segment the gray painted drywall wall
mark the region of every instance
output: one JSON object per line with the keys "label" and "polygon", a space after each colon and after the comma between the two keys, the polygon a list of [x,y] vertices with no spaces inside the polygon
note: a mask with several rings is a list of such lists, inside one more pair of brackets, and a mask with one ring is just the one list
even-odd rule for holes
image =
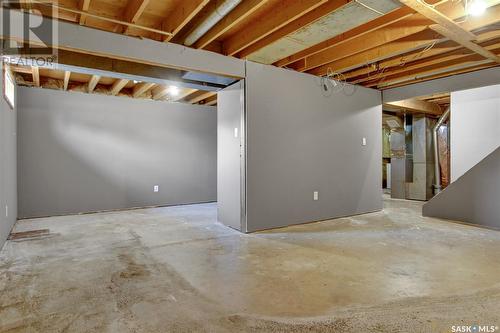
{"label": "gray painted drywall wall", "polygon": [[[2,64],[0,61],[0,74],[2,77],[0,80],[0,168],[0,249],[1,249],[11,230],[17,218],[17,162],[16,158],[17,150],[16,144],[17,140],[16,128],[17,114],[16,109],[12,110],[3,97],[3,71]],[[15,102],[19,99],[15,96]]]}
{"label": "gray painted drywall wall", "polygon": [[[216,166],[217,124],[215,108],[174,103],[158,102],[93,94],[73,93],[44,89],[19,87],[18,94],[19,217],[42,216],[159,205],[168,205],[216,201]],[[158,194],[153,192],[153,185],[160,185]]]}
{"label": "gray painted drywall wall", "polygon": [[495,68],[486,69],[464,74],[455,75],[443,78],[417,83],[395,88],[389,89],[383,91],[383,102],[387,103],[437,93],[450,92],[498,84],[500,83],[500,67],[493,67]]}
{"label": "gray painted drywall wall", "polygon": [[[343,91],[334,93],[329,97],[325,97],[318,77],[263,65],[247,62],[246,91],[247,169],[247,230],[253,231],[375,211],[382,209],[382,123],[381,93],[375,90],[348,86]],[[319,201],[313,201],[313,191],[319,191]],[[363,137],[367,138],[367,146],[362,146]]]}
{"label": "gray painted drywall wall", "polygon": [[469,170],[461,177],[457,180],[449,185],[446,189],[424,205],[422,215],[460,221],[489,227],[500,228],[500,206],[497,201],[500,196],[500,148],[497,149]]}
{"label": "gray painted drywall wall", "polygon": [[455,181],[466,172],[500,146],[500,84],[496,85],[454,92],[451,95],[451,125],[450,138],[451,172],[451,180]]}
{"label": "gray painted drywall wall", "polygon": [[218,92],[218,97],[217,109],[218,117],[218,146],[217,157],[218,171],[217,180],[218,184],[217,189],[218,193],[217,197],[218,205],[218,220],[222,223],[235,229],[241,231],[245,231],[242,227],[242,207],[241,202],[242,186],[242,160],[241,156],[242,138],[242,133],[241,129],[243,113],[243,82],[240,81]]}

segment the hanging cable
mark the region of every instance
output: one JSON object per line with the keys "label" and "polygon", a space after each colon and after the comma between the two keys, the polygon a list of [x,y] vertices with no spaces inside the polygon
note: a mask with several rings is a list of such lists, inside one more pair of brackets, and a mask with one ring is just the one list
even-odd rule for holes
{"label": "hanging cable", "polygon": [[354,0],[354,2],[374,12],[382,16],[386,14],[373,8],[363,3],[359,0]]}

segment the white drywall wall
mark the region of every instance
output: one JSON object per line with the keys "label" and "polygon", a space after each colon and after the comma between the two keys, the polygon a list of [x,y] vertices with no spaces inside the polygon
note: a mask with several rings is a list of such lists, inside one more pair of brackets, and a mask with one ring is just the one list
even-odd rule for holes
{"label": "white drywall wall", "polygon": [[[2,62],[0,62],[0,73],[2,76],[0,79],[0,167],[0,249],[1,249],[11,230],[17,218],[17,172],[16,168],[17,161],[16,157],[17,153],[17,138],[16,129],[17,113],[16,108],[12,109],[5,100],[3,96],[3,73]],[[18,100],[17,95],[14,100]]]}
{"label": "white drywall wall", "polygon": [[451,93],[451,138],[450,142],[451,146],[450,152],[451,156],[451,181],[455,181],[475,165],[500,146],[500,85],[495,85],[472,89],[454,92]]}

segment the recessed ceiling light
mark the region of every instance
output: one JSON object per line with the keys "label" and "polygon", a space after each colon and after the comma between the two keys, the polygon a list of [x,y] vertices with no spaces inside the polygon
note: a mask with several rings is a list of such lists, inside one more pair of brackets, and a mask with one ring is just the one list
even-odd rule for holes
{"label": "recessed ceiling light", "polygon": [[475,16],[479,16],[483,14],[486,10],[487,6],[484,0],[473,0],[469,5],[468,12],[470,15]]}
{"label": "recessed ceiling light", "polygon": [[179,88],[175,86],[170,86],[168,90],[170,94],[170,95],[175,96],[177,96],[179,93]]}

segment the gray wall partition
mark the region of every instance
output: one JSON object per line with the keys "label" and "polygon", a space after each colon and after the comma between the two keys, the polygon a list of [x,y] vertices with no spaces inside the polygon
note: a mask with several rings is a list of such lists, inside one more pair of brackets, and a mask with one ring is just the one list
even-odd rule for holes
{"label": "gray wall partition", "polygon": [[244,82],[240,81],[218,92],[218,102],[217,106],[218,120],[218,150],[217,155],[218,173],[217,178],[218,184],[217,189],[218,193],[217,197],[218,205],[218,220],[222,223],[240,231],[246,231],[246,226],[243,219],[245,192],[244,181],[244,131],[242,131],[243,126],[244,108]]}
{"label": "gray wall partition", "polygon": [[[17,139],[16,128],[17,115],[16,106],[13,110],[3,97],[3,68],[2,62],[0,62],[0,75],[2,75],[0,79],[0,171],[0,249],[1,249],[11,230],[17,218],[17,178],[16,143]],[[17,95],[14,101],[18,101]]]}
{"label": "gray wall partition", "polygon": [[498,204],[500,195],[500,146],[484,159],[470,169],[461,177],[449,185],[446,189],[424,205],[422,215],[460,221],[483,226],[496,228],[500,228],[500,205]]}
{"label": "gray wall partition", "polygon": [[500,205],[498,205],[500,194],[500,85],[488,86],[455,92],[451,92],[451,170],[452,182],[445,190],[425,204],[423,208],[423,215],[461,221],[491,227],[500,228]]}
{"label": "gray wall partition", "polygon": [[[19,87],[18,109],[19,217],[31,217],[159,205],[169,205],[216,201],[216,186],[217,117],[215,108],[175,103],[159,102],[93,94],[73,93],[44,89]],[[159,186],[159,192],[153,192],[155,184]]]}
{"label": "gray wall partition", "polygon": [[[381,93],[371,89],[349,86],[338,86],[329,92],[325,92],[318,77],[263,65],[247,62],[246,90],[247,162],[247,230],[253,231],[375,211],[382,209],[382,161],[382,118]],[[314,191],[319,195],[314,201]]]}

